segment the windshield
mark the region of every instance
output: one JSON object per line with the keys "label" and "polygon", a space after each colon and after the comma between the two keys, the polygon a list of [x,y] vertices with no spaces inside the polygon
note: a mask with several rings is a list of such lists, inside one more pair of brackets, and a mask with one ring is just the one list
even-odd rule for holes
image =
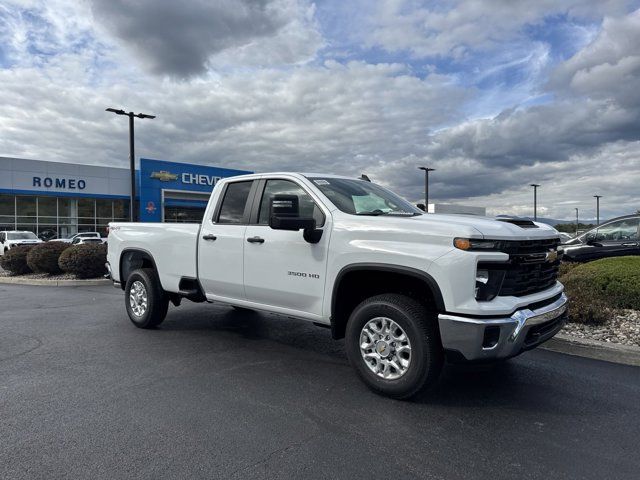
{"label": "windshield", "polygon": [[420,215],[421,211],[400,197],[385,188],[369,182],[361,180],[338,178],[311,177],[310,180],[343,212],[356,215],[400,215],[409,216]]}
{"label": "windshield", "polygon": [[37,237],[34,233],[30,232],[8,232],[7,235],[7,239],[10,240],[33,240],[37,239]]}

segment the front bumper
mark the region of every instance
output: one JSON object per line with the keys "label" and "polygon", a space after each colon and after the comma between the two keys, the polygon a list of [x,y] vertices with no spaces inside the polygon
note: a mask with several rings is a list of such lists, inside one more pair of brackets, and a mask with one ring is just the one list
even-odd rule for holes
{"label": "front bumper", "polygon": [[486,318],[476,318],[451,314],[442,314],[438,316],[441,339],[449,358],[455,361],[478,361],[508,358],[517,355],[523,351],[533,348],[554,336],[563,326],[566,321],[568,299],[563,292],[556,300],[551,303],[533,310],[526,308],[518,310],[508,317]]}

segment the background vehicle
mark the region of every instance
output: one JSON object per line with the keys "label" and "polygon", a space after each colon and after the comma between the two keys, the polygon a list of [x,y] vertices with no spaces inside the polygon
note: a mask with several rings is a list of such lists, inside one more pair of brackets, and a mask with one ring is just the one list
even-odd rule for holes
{"label": "background vehicle", "polygon": [[125,306],[132,323],[141,328],[153,328],[164,320],[170,301],[179,306],[181,300],[218,302],[247,309],[257,309],[306,320],[331,328],[333,338],[345,338],[348,358],[361,379],[373,390],[396,398],[407,398],[436,382],[446,356],[449,361],[491,361],[514,356],[551,338],[564,324],[567,298],[556,279],[560,261],[557,253],[558,233],[550,226],[520,219],[495,220],[476,216],[425,214],[386,189],[369,182],[336,176],[277,173],[223,178],[213,189],[202,224],[110,223],[107,267],[113,280],[125,290]]}
{"label": "background vehicle", "polygon": [[106,243],[106,239],[101,238],[89,237],[77,237],[72,240],[72,245],[85,244],[90,243],[99,244]]}
{"label": "background vehicle", "polygon": [[68,238],[53,239],[49,241],[52,241],[69,243],[73,243],[75,239],[80,238],[89,238],[102,239],[101,235],[97,232],[80,232]]}
{"label": "background vehicle", "polygon": [[39,236],[37,237],[46,242],[54,239],[57,238],[57,233],[55,229],[47,229],[45,230],[41,230],[38,235]]}
{"label": "background vehicle", "polygon": [[559,232],[559,235],[561,243],[564,244],[568,242],[574,238],[574,236],[564,232]]}
{"label": "background vehicle", "polygon": [[564,254],[564,260],[569,261],[580,262],[615,256],[640,255],[640,215],[629,215],[615,218],[604,223],[565,243],[561,248]]}
{"label": "background vehicle", "polygon": [[16,246],[37,244],[42,242],[33,232],[27,231],[2,231],[0,234],[0,256],[7,252],[12,248]]}

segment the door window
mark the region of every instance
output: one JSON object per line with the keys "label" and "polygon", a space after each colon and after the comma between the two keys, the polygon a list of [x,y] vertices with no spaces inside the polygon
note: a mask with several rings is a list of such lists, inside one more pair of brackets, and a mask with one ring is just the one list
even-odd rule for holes
{"label": "door window", "polygon": [[246,223],[244,213],[253,181],[228,183],[219,212],[217,222],[223,224],[239,224]]}
{"label": "door window", "polygon": [[598,242],[607,241],[619,241],[638,240],[638,232],[639,218],[629,218],[631,219],[620,220],[598,228],[596,232],[587,236],[589,240],[594,240]]}
{"label": "door window", "polygon": [[301,217],[312,218],[316,219],[316,226],[321,228],[324,224],[324,215],[308,193],[300,186],[293,181],[278,179],[267,180],[263,193],[260,206],[258,222],[261,225],[269,225],[270,201],[276,195],[296,195],[299,200],[299,209]]}

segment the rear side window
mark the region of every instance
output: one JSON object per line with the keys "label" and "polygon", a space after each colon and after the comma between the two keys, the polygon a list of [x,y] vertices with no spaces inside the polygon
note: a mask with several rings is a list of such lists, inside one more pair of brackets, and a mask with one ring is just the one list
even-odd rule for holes
{"label": "rear side window", "polygon": [[219,212],[217,222],[224,224],[240,224],[244,223],[244,215],[245,209],[253,181],[245,181],[241,182],[228,183]]}

